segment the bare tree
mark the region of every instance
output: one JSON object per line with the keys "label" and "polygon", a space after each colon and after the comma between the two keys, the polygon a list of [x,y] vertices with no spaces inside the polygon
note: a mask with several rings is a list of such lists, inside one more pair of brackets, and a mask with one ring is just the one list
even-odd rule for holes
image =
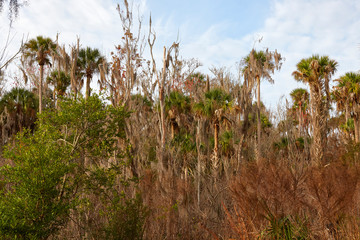
{"label": "bare tree", "polygon": [[11,21],[17,17],[19,13],[19,9],[29,1],[25,0],[0,0],[0,12],[2,12],[4,8],[4,4],[7,2],[9,2],[8,5],[8,14],[9,18]]}
{"label": "bare tree", "polygon": [[71,88],[75,98],[76,98],[78,93],[82,88],[84,84],[83,77],[82,79],[81,72],[77,63],[78,61],[78,57],[80,49],[80,40],[78,37],[77,40],[76,44],[75,44],[71,46],[70,63],[70,72],[71,84]]}
{"label": "bare tree", "polygon": [[20,46],[16,52],[11,54],[8,52],[10,45],[14,37],[14,35],[11,35],[11,26],[9,26],[9,29],[6,38],[5,42],[2,45],[4,46],[0,46],[0,78],[3,74],[3,72],[6,67],[17,57],[22,50],[23,45],[23,41],[22,41]]}

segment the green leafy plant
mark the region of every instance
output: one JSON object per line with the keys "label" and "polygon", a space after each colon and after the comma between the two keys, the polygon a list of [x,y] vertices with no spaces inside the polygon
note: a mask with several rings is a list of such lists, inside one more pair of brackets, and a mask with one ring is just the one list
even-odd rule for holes
{"label": "green leafy plant", "polygon": [[3,166],[0,170],[0,175],[5,186],[0,192],[0,236],[5,239],[9,238],[14,239],[46,239],[66,224],[69,214],[74,202],[72,197],[76,186],[76,182],[72,174],[75,166],[72,162],[71,151],[70,147],[57,141],[59,137],[59,132],[54,129],[42,127],[32,135],[25,131],[16,137],[15,147],[8,146],[4,153],[5,157],[12,160],[12,164]]}

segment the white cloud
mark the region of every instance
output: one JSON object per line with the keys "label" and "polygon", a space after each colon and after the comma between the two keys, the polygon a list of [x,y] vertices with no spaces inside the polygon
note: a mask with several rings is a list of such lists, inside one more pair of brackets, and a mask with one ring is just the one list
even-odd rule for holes
{"label": "white cloud", "polygon": [[[327,55],[331,58],[339,62],[338,72],[335,77],[336,77],[348,71],[357,71],[360,66],[359,61],[360,51],[359,46],[360,32],[357,30],[360,25],[360,17],[358,13],[360,9],[360,2],[355,1],[323,0],[313,1],[305,0],[286,0],[275,2],[274,9],[274,13],[266,20],[263,28],[260,32],[264,37],[263,46],[268,46],[272,48],[276,48],[285,56],[286,60],[280,74],[276,74],[277,80],[273,90],[271,92],[270,87],[264,86],[265,90],[264,99],[271,99],[277,95],[286,94],[299,85],[292,80],[291,72],[295,70],[296,63],[305,57],[309,57],[313,54]],[[279,94],[267,93],[276,91]]]}
{"label": "white cloud", "polygon": [[195,42],[187,42],[183,48],[186,55],[198,56],[208,68],[212,65],[224,65],[228,66],[238,61],[250,51],[257,35],[263,37],[261,44],[256,44],[257,49],[268,48],[272,50],[277,49],[286,60],[280,72],[274,74],[275,84],[271,85],[267,83],[262,83],[262,100],[269,106],[275,107],[282,95],[288,96],[291,90],[297,87],[304,87],[295,81],[291,75],[296,68],[296,64],[303,58],[309,57],[313,54],[327,55],[339,62],[337,77],[348,71],[358,71],[360,66],[360,51],[359,46],[360,33],[357,29],[360,25],[360,2],[348,0],[343,1],[337,0],[278,0],[273,2],[269,16],[264,22],[263,27],[257,29],[240,39],[230,39],[223,34],[227,25],[216,24],[204,31]]}

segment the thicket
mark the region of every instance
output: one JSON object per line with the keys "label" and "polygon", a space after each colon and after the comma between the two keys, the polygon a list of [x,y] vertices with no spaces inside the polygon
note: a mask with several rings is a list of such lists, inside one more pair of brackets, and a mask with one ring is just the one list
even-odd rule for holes
{"label": "thicket", "polygon": [[[2,94],[0,101],[1,158],[0,177],[0,235],[3,239],[360,239],[359,212],[359,120],[360,78],[358,73],[348,73],[336,80],[334,89],[329,88],[338,63],[327,56],[316,55],[300,60],[293,73],[295,79],[306,84],[309,89],[294,89],[290,95],[290,101],[279,106],[277,111],[267,109],[261,101],[260,84],[264,79],[270,82],[277,81],[271,77],[275,70],[281,70],[282,56],[275,51],[252,49],[238,64],[238,75],[234,75],[225,68],[212,68],[208,76],[197,70],[200,65],[196,59],[181,60],[178,42],[165,49],[162,64],[158,66],[152,52],[156,37],[150,22],[147,46],[151,54],[151,60],[143,60],[144,40],[139,27],[134,31],[131,5],[126,0],[118,9],[123,30],[123,38],[108,60],[97,50],[89,47],[80,48],[79,40],[68,49],[52,39],[40,36],[27,42],[23,47],[19,65],[22,77],[18,79],[18,87]],[[97,76],[100,90],[97,94],[89,85]]]}

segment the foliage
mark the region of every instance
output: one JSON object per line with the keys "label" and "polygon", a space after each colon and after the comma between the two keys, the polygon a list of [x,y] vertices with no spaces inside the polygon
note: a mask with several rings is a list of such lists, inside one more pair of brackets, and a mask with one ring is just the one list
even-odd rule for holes
{"label": "foliage", "polygon": [[338,127],[341,127],[339,128],[346,132],[352,132],[354,129],[354,121],[351,117],[349,120],[348,118],[348,121],[343,124],[342,124]]}
{"label": "foliage", "polygon": [[34,124],[36,120],[36,115],[38,106],[38,102],[37,98],[34,93],[22,88],[13,88],[12,90],[3,95],[0,101],[0,109],[1,119],[0,123],[1,127],[2,139],[6,142],[9,137],[15,134],[25,128],[34,128]]}
{"label": "foliage", "polygon": [[168,95],[170,96],[166,96],[165,101],[165,108],[166,112],[169,112],[171,110],[175,115],[179,115],[181,113],[189,113],[191,109],[190,100],[190,98],[182,94],[181,92],[177,91],[173,91]]}
{"label": "foliage", "polygon": [[[107,106],[98,96],[94,95],[85,100],[79,97],[75,100],[65,99],[60,103],[58,110],[48,110],[39,116],[38,128],[33,134],[26,131],[19,135],[14,146],[9,146],[4,156],[12,160],[13,164],[2,167],[0,172],[3,179],[1,192],[3,196],[0,200],[0,234],[7,238],[44,239],[55,233],[68,222],[71,212],[70,210],[92,216],[91,210],[96,202],[101,212],[94,215],[99,221],[98,233],[94,233],[91,229],[91,222],[81,222],[90,234],[102,236],[108,239],[127,239],[131,236],[135,239],[141,239],[143,234],[143,227],[147,214],[147,209],[143,204],[139,192],[132,196],[138,179],[126,177],[123,172],[127,165],[132,160],[129,151],[129,147],[122,149],[118,144],[119,139],[125,139],[124,125],[129,113],[122,107]],[[91,204],[86,204],[92,199],[99,199]],[[105,157],[114,159],[108,163]]]}
{"label": "foliage", "polygon": [[41,66],[50,64],[50,57],[49,59],[50,54],[56,51],[56,44],[49,38],[48,38],[41,36],[37,36],[36,38],[32,39],[29,40],[24,46],[24,56],[29,59],[31,64],[35,61]]}
{"label": "foliage", "polygon": [[80,49],[77,63],[79,67],[81,67],[84,74],[86,76],[92,78],[93,74],[99,72],[98,65],[103,62],[104,57],[99,53],[101,52],[97,49],[93,49],[89,47],[85,48]]}
{"label": "foliage", "polygon": [[229,109],[232,105],[231,96],[220,89],[216,88],[205,93],[205,99],[195,104],[194,103],[194,107],[195,111],[206,117],[211,118],[215,117],[215,111],[219,109],[225,110]]}
{"label": "foliage", "polygon": [[125,138],[125,128],[124,130],[125,119],[129,116],[129,112],[123,107],[118,107],[108,106],[96,95],[95,95],[86,100],[80,97],[75,100],[65,98],[59,105],[60,110],[50,110],[42,115],[40,118],[40,123],[60,128],[64,130],[64,137],[63,141],[67,144],[72,146],[75,151],[79,151],[83,156],[86,148],[88,157],[94,162],[99,161],[105,157],[111,155],[116,146],[117,138]]}
{"label": "foliage", "polygon": [[58,96],[64,96],[65,93],[67,88],[70,84],[70,76],[64,72],[60,70],[60,74],[57,70],[55,70],[49,74],[51,75],[46,78],[48,84],[52,84],[54,86],[54,90]]}
{"label": "foliage", "polygon": [[326,146],[327,122],[327,118],[328,118],[331,100],[329,85],[332,76],[336,72],[338,63],[327,56],[312,55],[311,57],[300,60],[296,66],[298,68],[292,74],[296,80],[308,84],[310,88],[311,102],[311,111],[313,134],[313,142],[311,146],[311,151],[312,159],[317,162],[320,162],[324,160],[324,154]]}
{"label": "foliage", "polygon": [[301,219],[290,216],[286,216],[281,218],[276,218],[272,213],[268,213],[270,214],[266,217],[269,222],[269,226],[265,229],[266,239],[279,240],[294,240],[292,239],[300,240],[304,240],[309,239],[310,234],[308,228],[307,230],[306,222],[301,220]]}
{"label": "foliage", "polygon": [[223,153],[229,156],[230,153],[234,150],[233,143],[233,139],[234,135],[232,131],[224,131],[222,135],[220,137],[220,142],[222,150]]}
{"label": "foliage", "polygon": [[178,148],[178,151],[186,153],[189,152],[195,151],[196,149],[196,144],[194,140],[194,136],[188,133],[179,132],[181,133],[179,134],[177,134],[172,141],[172,144]]}
{"label": "foliage", "polygon": [[148,211],[146,207],[144,207],[140,194],[138,194],[133,198],[125,198],[125,195],[120,196],[112,202],[108,209],[109,218],[109,222],[107,226],[105,226],[106,238],[109,239],[119,240],[126,239],[143,239],[144,225],[146,219],[148,215]]}
{"label": "foliage", "polygon": [[261,114],[261,127],[264,129],[272,127],[272,123],[271,123],[266,115]]}
{"label": "foliage", "polygon": [[67,223],[70,211],[73,206],[73,194],[75,190],[76,184],[75,178],[72,174],[75,166],[73,162],[75,155],[71,154],[71,148],[57,141],[60,135],[58,131],[52,128],[42,127],[32,135],[28,132],[24,132],[18,135],[14,147],[8,146],[3,155],[12,160],[13,164],[4,166],[0,170],[0,174],[6,186],[1,190],[0,207],[0,234],[3,238],[20,239],[45,239],[54,233]]}
{"label": "foliage", "polygon": [[[238,77],[224,67],[209,70],[215,75],[211,80],[195,70],[200,64],[195,60],[179,60],[179,42],[166,49],[163,61],[157,65],[151,52],[151,62],[143,58],[144,45],[141,24],[133,23],[131,3],[126,0],[118,7],[123,35],[107,62],[97,49],[87,47],[80,49],[79,40],[68,52],[56,41],[40,36],[29,41],[24,45],[21,71],[36,83],[39,94],[22,89],[14,89],[4,95],[0,101],[2,142],[12,142],[7,147],[1,146],[2,156],[0,163],[0,238],[9,239],[260,239],[360,239],[358,198],[359,194],[360,78],[357,72],[349,72],[335,80],[334,89],[330,94],[331,78],[337,69],[337,62],[326,56],[315,55],[300,60],[293,75],[296,80],[308,84],[309,90],[298,88],[290,92],[291,103],[279,107],[279,112],[273,113],[260,101],[260,83],[264,80],[273,83],[273,73],[282,66],[282,56],[275,51],[253,49],[238,65]],[[36,117],[37,99],[41,102],[43,77],[54,91],[46,111]],[[90,92],[90,81],[99,72],[100,91],[107,91],[108,100]],[[150,22],[149,44],[151,51],[156,38]],[[78,96],[86,78],[86,97]],[[336,101],[337,110],[330,113],[332,100]],[[20,131],[15,141],[8,141],[8,137]],[[55,110],[51,102],[61,98]],[[67,93],[71,81],[73,92]],[[20,2],[0,0],[0,5],[5,2]],[[41,73],[39,82],[35,75]]]}

